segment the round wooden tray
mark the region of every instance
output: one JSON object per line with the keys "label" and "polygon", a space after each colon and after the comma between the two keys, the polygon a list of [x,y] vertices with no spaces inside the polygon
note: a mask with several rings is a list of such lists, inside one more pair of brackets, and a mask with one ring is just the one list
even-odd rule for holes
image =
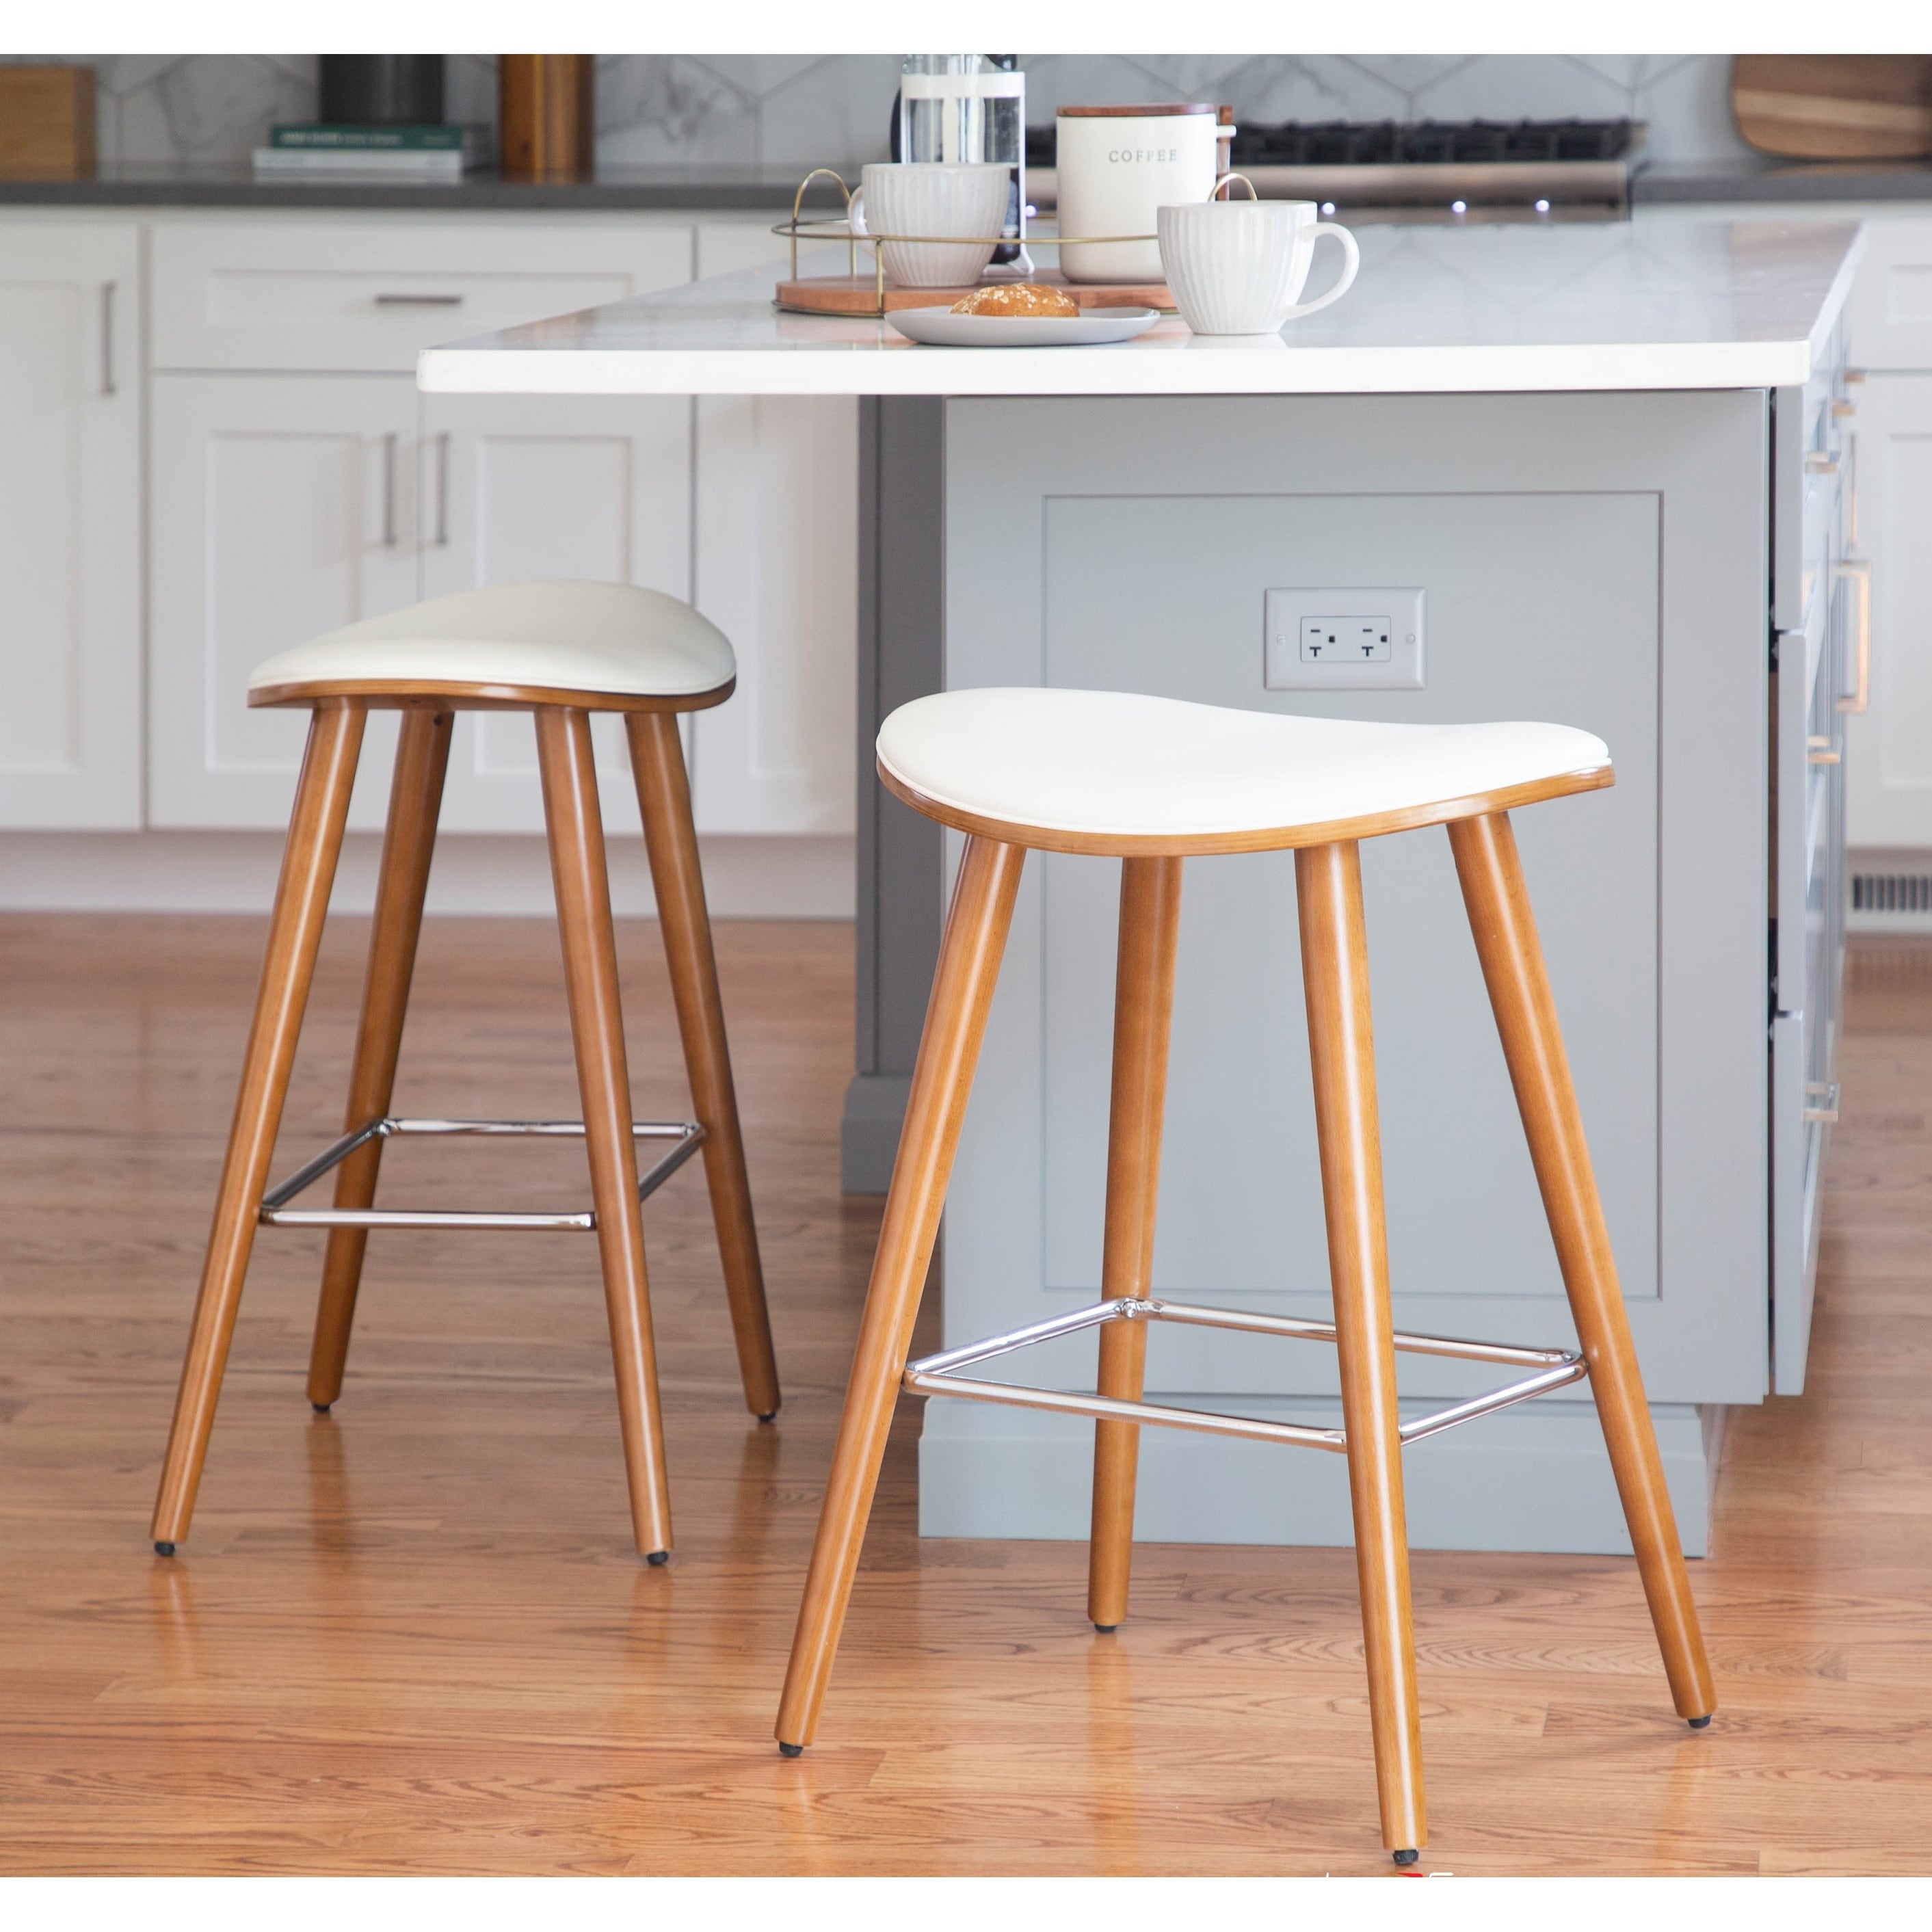
{"label": "round wooden tray", "polygon": [[[774,297],[777,308],[790,312],[840,316],[876,316],[880,314],[879,286],[874,275],[806,278],[780,280]],[[1063,290],[1082,308],[1150,308],[1171,313],[1175,310],[1174,298],[1165,283],[1120,284],[1070,284],[1058,272],[1036,272],[1026,280]],[[998,285],[998,281],[945,288],[907,288],[886,283],[884,292],[884,312],[914,308],[948,307],[980,287]]]}

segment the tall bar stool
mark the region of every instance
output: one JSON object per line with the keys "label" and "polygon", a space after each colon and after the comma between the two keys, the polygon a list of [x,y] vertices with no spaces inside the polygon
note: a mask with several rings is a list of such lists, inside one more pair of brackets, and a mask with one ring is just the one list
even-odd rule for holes
{"label": "tall bar stool", "polygon": [[[616,1371],[620,1425],[637,1548],[654,1564],[667,1561],[672,1537],[640,1210],[640,1200],[702,1148],[748,1408],[767,1421],[780,1401],[752,1205],[676,715],[722,704],[734,688],[736,661],[723,634],[678,599],[628,585],[529,583],[446,596],[333,632],[266,660],[250,676],[250,705],[309,707],[313,715],[270,926],[268,944],[152,1530],[157,1552],[172,1556],[188,1527],[257,1224],[330,1230],[308,1382],[310,1402],[326,1411],[339,1396],[368,1230],[380,1228],[594,1229],[598,1238]],[[578,1123],[394,1119],[388,1112],[454,722],[460,709],[532,712],[584,1119]],[[340,846],[367,714],[372,706],[403,711],[344,1135],[273,1190],[266,1180]],[[697,1120],[641,1124],[633,1121],[590,715],[595,711],[623,715]],[[377,1210],[373,1205],[384,1140],[408,1133],[567,1136],[586,1142],[592,1206],[590,1211],[533,1213]],[[289,1203],[333,1168],[334,1207],[300,1208]],[[640,1180],[634,1141],[670,1143]]]}
{"label": "tall bar stool", "polygon": [[[1259,714],[1128,694],[1031,688],[965,690],[918,700],[891,715],[878,736],[878,772],[888,790],[921,813],[968,835],[943,941],[776,1731],[783,1753],[796,1756],[815,1734],[898,1389],[1040,1408],[1096,1418],[1088,1612],[1104,1631],[1126,1612],[1139,1426],[1156,1424],[1342,1453],[1348,1459],[1383,1841],[1400,1865],[1413,1864],[1426,1839],[1400,1454],[1404,1444],[1588,1376],[1591,1382],[1676,1709],[1695,1728],[1708,1724],[1714,1695],[1508,814],[1512,808],[1612,783],[1606,746],[1582,730],[1531,723],[1412,727]],[[1360,839],[1440,824],[1448,833],[1581,1345],[1581,1354],[1400,1334],[1392,1330],[1359,850]],[[1123,861],[1101,1302],[1094,1306],[910,1364],[907,1354],[1027,849],[1116,856]],[[1333,1324],[1162,1303],[1150,1295],[1155,1208],[1184,858],[1292,848],[1334,1306]],[[1156,1320],[1334,1342],[1340,1354],[1343,1426],[1325,1430],[1159,1406],[1141,1401],[1147,1324]],[[1100,1329],[1098,1394],[1090,1396],[982,1382],[958,1372],[988,1358],[1088,1327]],[[1532,1372],[1506,1387],[1403,1424],[1397,1414],[1396,1350],[1502,1363]]]}

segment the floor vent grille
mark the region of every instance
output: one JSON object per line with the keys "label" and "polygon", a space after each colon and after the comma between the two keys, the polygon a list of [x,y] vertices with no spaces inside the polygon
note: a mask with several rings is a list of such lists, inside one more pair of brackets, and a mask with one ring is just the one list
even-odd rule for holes
{"label": "floor vent grille", "polygon": [[1932,914],[1932,873],[1853,872],[1851,878],[1851,909],[1855,912],[1903,914]]}

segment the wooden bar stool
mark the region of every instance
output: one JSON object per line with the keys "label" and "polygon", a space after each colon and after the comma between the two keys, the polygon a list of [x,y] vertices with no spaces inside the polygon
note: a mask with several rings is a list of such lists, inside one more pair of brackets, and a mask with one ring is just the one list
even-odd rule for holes
{"label": "wooden bar stool", "polygon": [[[368,1232],[372,1228],[575,1229],[596,1232],[616,1367],[620,1423],[637,1547],[654,1564],[666,1561],[672,1539],[640,1210],[640,1200],[702,1147],[748,1407],[770,1420],[781,1400],[676,714],[720,704],[734,690],[736,661],[728,640],[685,603],[631,586],[563,581],[520,584],[446,596],[328,634],[265,661],[250,676],[250,706],[306,706],[314,712],[268,934],[268,946],[152,1525],[155,1550],[171,1556],[188,1531],[256,1225],[330,1230],[308,1383],[311,1402],[326,1411],[340,1393]],[[580,1123],[395,1119],[388,1112],[455,712],[460,709],[532,711],[583,1112]],[[344,1135],[274,1190],[266,1184],[341,842],[368,710],[403,711]],[[623,714],[697,1120],[640,1124],[633,1121],[590,716],[593,711]],[[592,1207],[550,1214],[378,1210],[373,1207],[383,1141],[408,1133],[570,1136],[586,1143]],[[302,1209],[288,1204],[332,1168],[334,1206]],[[635,1139],[671,1143],[640,1181]]]}
{"label": "wooden bar stool", "polygon": [[[968,836],[947,920],[776,1732],[783,1753],[796,1756],[814,1736],[899,1388],[1053,1410],[1097,1419],[1088,1611],[1103,1630],[1126,1612],[1139,1425],[1151,1423],[1342,1453],[1348,1465],[1383,1841],[1402,1865],[1426,1841],[1400,1454],[1403,1444],[1588,1376],[1677,1711],[1696,1728],[1708,1724],[1714,1694],[1510,821],[1510,808],[1612,783],[1606,748],[1583,731],[1534,723],[1410,727],[1256,713],[1126,694],[1030,688],[964,690],[917,700],[890,716],[878,737],[878,771],[887,789],[918,811]],[[1581,1345],[1580,1354],[1396,1334],[1392,1328],[1359,853],[1360,839],[1440,823],[1448,832]],[[906,1358],[1027,849],[1116,856],[1123,861],[1101,1301],[1096,1306],[910,1364]],[[1164,1303],[1150,1296],[1156,1198],[1184,858],[1293,848],[1334,1310],[1332,1324]],[[1322,1429],[1159,1406],[1141,1401],[1147,1323],[1155,1320],[1334,1342],[1340,1357],[1342,1427]],[[1090,1396],[981,1382],[958,1372],[988,1358],[1090,1326],[1101,1330],[1097,1394]],[[1403,1424],[1397,1414],[1397,1350],[1503,1363],[1532,1372],[1506,1387]]]}

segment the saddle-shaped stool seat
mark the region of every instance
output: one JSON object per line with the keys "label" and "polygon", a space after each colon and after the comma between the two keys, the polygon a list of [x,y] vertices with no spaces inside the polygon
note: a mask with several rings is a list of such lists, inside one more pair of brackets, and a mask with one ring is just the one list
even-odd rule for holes
{"label": "saddle-shaped stool seat", "polygon": [[[1115,1629],[1127,1609],[1139,1428],[1150,1423],[1341,1454],[1348,1465],[1382,1837],[1400,1864],[1414,1864],[1426,1838],[1400,1454],[1406,1444],[1587,1377],[1595,1401],[1677,1712],[1700,1729],[1715,1708],[1712,1684],[1508,814],[1513,808],[1612,784],[1608,748],[1586,731],[1536,722],[1406,725],[1250,712],[1132,694],[1031,688],[953,691],[913,701],[884,721],[877,764],[886,788],[926,816],[968,834],[942,944],[776,1732],[783,1752],[796,1756],[816,1732],[896,1397],[901,1390],[1089,1416],[1096,1424],[1088,1614],[1102,1633]],[[1435,824],[1445,826],[1578,1336],[1578,1348],[1538,1348],[1395,1332],[1390,1295],[1359,841]],[[910,1361],[908,1352],[1027,850],[1117,856],[1121,874],[1101,1300],[1018,1330]],[[1150,1268],[1184,858],[1292,848],[1334,1312],[1331,1322],[1186,1305],[1152,1296]],[[1146,1332],[1156,1321],[1335,1345],[1340,1360],[1342,1426],[1323,1428],[1142,1401]],[[1394,1357],[1401,1350],[1515,1366],[1520,1380],[1404,1422],[1398,1407]],[[986,1382],[963,1372],[996,1357],[1090,1328],[1100,1331],[1094,1394]]]}
{"label": "saddle-shaped stool seat", "polygon": [[909,702],[887,718],[878,738],[878,761],[887,782],[952,815],[1024,828],[1042,846],[1060,837],[1104,842],[1123,851],[1132,840],[1156,839],[1174,851],[1265,849],[1302,842],[1287,834],[1319,826],[1328,839],[1352,821],[1432,823],[1451,815],[1461,801],[1534,788],[1580,789],[1610,782],[1610,755],[1601,740],[1573,728],[1531,722],[1412,726],[1253,712],[1134,694],[1024,687],[962,690]]}
{"label": "saddle-shaped stool seat", "polygon": [[550,689],[583,709],[626,710],[641,700],[681,710],[722,700],[736,679],[735,655],[724,634],[686,603],[663,593],[626,584],[569,581],[526,583],[448,595],[342,628],[277,654],[256,666],[248,680],[250,705],[286,704],[349,690],[368,698],[418,700],[444,695],[486,703],[491,692],[506,694],[500,701],[527,709],[532,693]]}
{"label": "saddle-shaped stool seat", "polygon": [[[702,1150],[748,1407],[768,1420],[780,1402],[759,1254],[676,714],[721,704],[734,689],[736,660],[724,635],[680,599],[631,585],[565,581],[521,584],[451,595],[338,629],[266,659],[250,678],[250,704],[308,707],[313,713],[272,921],[266,962],[152,1532],[158,1552],[172,1556],[188,1528],[255,1230],[260,1225],[326,1228],[329,1234],[308,1381],[311,1403],[326,1412],[339,1397],[368,1235],[374,1228],[580,1229],[598,1236],[634,1535],[640,1553],[662,1563],[670,1546],[670,1513],[639,1204],[686,1159]],[[389,1108],[455,714],[463,709],[530,710],[533,716],[583,1114],[580,1122],[398,1119]],[[337,863],[368,710],[402,710],[348,1108],[342,1137],[272,1189],[266,1179]],[[644,1124],[633,1120],[590,714],[623,714],[696,1120]],[[380,1210],[373,1205],[384,1142],[410,1133],[581,1136],[588,1156],[592,1205],[586,1211]],[[296,1196],[333,1171],[333,1206],[296,1207]],[[634,1143],[640,1139],[671,1144],[640,1178]]]}

